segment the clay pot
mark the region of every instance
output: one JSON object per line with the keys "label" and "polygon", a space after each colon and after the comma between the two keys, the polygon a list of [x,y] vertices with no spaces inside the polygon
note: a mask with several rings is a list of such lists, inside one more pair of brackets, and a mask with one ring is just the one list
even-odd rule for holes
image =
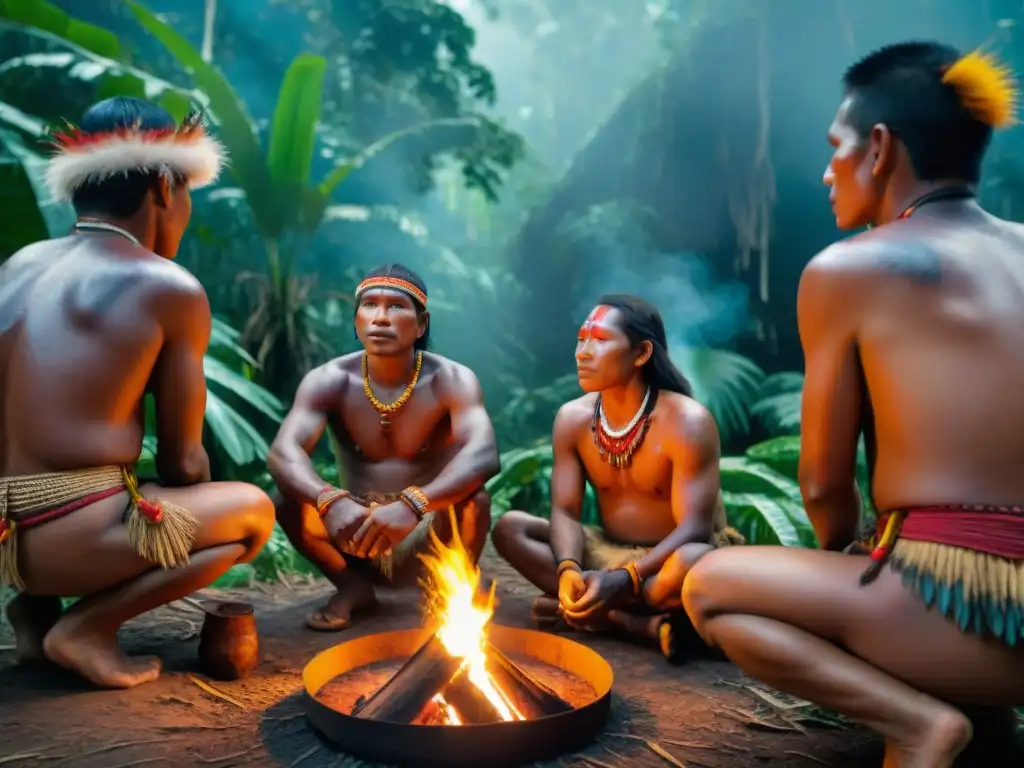
{"label": "clay pot", "polygon": [[242,602],[203,602],[202,607],[206,614],[200,637],[199,658],[202,668],[210,677],[221,680],[235,680],[247,676],[259,662],[259,640],[252,605]]}

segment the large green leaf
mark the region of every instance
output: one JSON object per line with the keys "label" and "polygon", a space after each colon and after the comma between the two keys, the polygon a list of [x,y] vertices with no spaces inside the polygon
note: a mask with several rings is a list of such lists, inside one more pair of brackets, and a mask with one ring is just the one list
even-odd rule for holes
{"label": "large green leaf", "polygon": [[737,353],[726,350],[676,347],[670,350],[671,357],[687,375],[693,387],[695,399],[704,404],[714,416],[724,440],[732,436],[748,433],[750,426],[750,409],[755,400],[765,373],[752,361]]}
{"label": "large green leaf", "polygon": [[744,534],[751,544],[780,544],[786,546],[799,546],[807,543],[808,534],[813,541],[813,532],[807,522],[796,517],[794,506],[791,502],[759,494],[746,494],[722,493],[730,523]]}
{"label": "large green leaf", "polygon": [[306,191],[301,225],[307,232],[314,231],[319,225],[332,196],[339,185],[354,171],[398,140],[434,128],[479,125],[479,119],[471,117],[443,118],[424,122],[395,131],[382,137],[366,147],[355,156],[339,162],[335,166],[315,188]]}
{"label": "large green leaf", "polygon": [[275,421],[281,421],[283,405],[273,394],[249,379],[233,370],[228,365],[213,357],[207,355],[204,359],[204,371],[208,383],[215,384],[237,397],[251,407]]}
{"label": "large green leaf", "polygon": [[120,52],[120,47],[117,37],[110,31],[70,16],[56,5],[46,0],[0,0],[0,18],[5,19],[50,33],[96,55],[111,59],[117,58]]}
{"label": "large green leaf", "polygon": [[226,79],[218,70],[203,60],[201,53],[193,47],[172,27],[134,0],[125,0],[136,20],[159,41],[178,62],[191,73],[195,83],[209,99],[209,107],[219,127],[219,137],[226,145],[230,159],[229,170],[243,190],[255,214],[255,220],[265,235],[273,239],[282,233],[283,219],[278,209],[266,165],[254,125],[243,104]]}
{"label": "large green leaf", "polygon": [[[95,55],[47,32],[29,28],[19,29],[22,34],[42,39],[66,49],[61,51],[28,54],[9,59],[0,64],[0,84],[12,78],[18,78],[29,69],[33,77],[50,77],[50,82],[79,83],[89,90],[89,100],[97,101],[116,96],[130,96],[151,101],[163,106],[179,122],[193,109],[204,104],[207,97],[200,92],[187,90],[123,63]],[[7,25],[0,21],[0,32]],[[46,88],[44,80],[40,88]]]}
{"label": "large green leaf", "polygon": [[796,436],[783,436],[758,443],[746,450],[746,457],[752,461],[761,463],[793,480],[798,480],[798,474],[800,454],[800,438]]}
{"label": "large green leaf", "polygon": [[326,60],[322,57],[310,54],[303,54],[294,59],[283,79],[274,113],[273,124],[267,155],[267,165],[272,181],[294,194],[309,183],[315,148],[317,125],[320,117],[323,80],[326,69]]}
{"label": "large green leaf", "polygon": [[71,207],[51,200],[44,178],[46,161],[26,146],[24,138],[37,139],[43,135],[44,127],[41,122],[0,101],[0,261],[26,245],[45,238],[66,235],[75,219]]}

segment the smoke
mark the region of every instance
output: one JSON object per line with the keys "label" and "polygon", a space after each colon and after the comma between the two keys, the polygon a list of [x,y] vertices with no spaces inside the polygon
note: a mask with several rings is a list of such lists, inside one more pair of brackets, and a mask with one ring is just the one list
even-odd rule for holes
{"label": "smoke", "polygon": [[649,214],[638,207],[620,203],[594,207],[560,231],[562,242],[571,246],[575,262],[588,264],[578,281],[576,295],[580,297],[577,313],[581,322],[603,293],[626,293],[636,295],[654,304],[663,315],[670,347],[722,347],[746,330],[748,319],[748,288],[736,280],[726,281],[716,278],[706,258],[694,252],[664,252],[651,245]]}

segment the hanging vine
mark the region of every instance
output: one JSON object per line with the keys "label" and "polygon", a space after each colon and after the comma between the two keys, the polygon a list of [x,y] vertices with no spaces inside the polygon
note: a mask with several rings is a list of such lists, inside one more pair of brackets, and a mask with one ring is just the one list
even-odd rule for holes
{"label": "hanging vine", "polygon": [[749,271],[754,253],[758,258],[757,286],[759,298],[766,304],[769,299],[770,245],[773,213],[776,196],[775,175],[769,152],[771,116],[767,26],[764,12],[759,10],[757,14],[758,21],[755,66],[757,81],[758,133],[754,152],[749,167],[739,170],[728,163],[728,204],[730,216],[736,230],[737,242],[736,271],[741,272]]}

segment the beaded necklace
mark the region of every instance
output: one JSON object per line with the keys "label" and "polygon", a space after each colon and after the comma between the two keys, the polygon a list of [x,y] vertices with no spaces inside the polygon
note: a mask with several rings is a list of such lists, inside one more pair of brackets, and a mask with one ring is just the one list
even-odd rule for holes
{"label": "beaded necklace", "polygon": [[362,369],[364,393],[379,414],[382,430],[386,433],[390,432],[391,422],[388,415],[393,414],[403,407],[412,395],[422,368],[423,353],[418,351],[412,377],[409,383],[399,397],[393,402],[389,404],[383,403],[377,399],[372,391],[368,367],[368,356],[364,353],[362,361]]}
{"label": "beaded necklace", "polygon": [[603,409],[601,395],[597,398],[592,419],[591,428],[594,442],[602,459],[616,469],[623,469],[629,467],[633,456],[640,447],[650,426],[650,419],[657,397],[648,389],[639,409],[629,423],[621,429],[615,431],[610,427]]}

